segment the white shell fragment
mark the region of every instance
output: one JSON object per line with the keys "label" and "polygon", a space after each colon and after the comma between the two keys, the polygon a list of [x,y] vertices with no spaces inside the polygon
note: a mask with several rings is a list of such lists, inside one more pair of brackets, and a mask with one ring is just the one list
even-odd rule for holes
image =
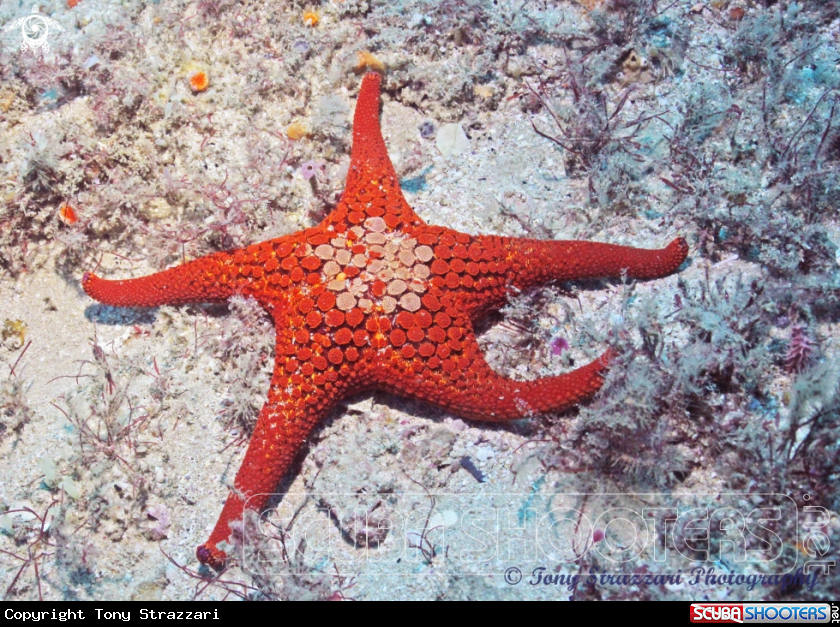
{"label": "white shell fragment", "polygon": [[88,70],[94,67],[99,64],[100,64],[100,60],[96,54],[90,56],[86,59],[82,65],[83,69]]}
{"label": "white shell fragment", "polygon": [[469,140],[466,135],[460,123],[450,123],[441,126],[436,135],[436,146],[441,154],[445,157],[460,155],[470,150]]}

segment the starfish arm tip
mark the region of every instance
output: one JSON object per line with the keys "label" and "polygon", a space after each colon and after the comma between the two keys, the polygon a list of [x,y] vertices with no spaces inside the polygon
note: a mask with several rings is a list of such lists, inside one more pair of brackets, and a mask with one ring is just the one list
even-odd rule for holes
{"label": "starfish arm tip", "polygon": [[102,279],[93,273],[91,272],[85,272],[82,277],[81,284],[83,291],[92,298],[101,302],[106,302],[107,294],[107,287],[110,282]]}
{"label": "starfish arm tip", "polygon": [[618,356],[618,351],[612,347],[608,347],[608,349],[599,357],[599,361],[604,371],[609,368]]}
{"label": "starfish arm tip", "polygon": [[217,571],[221,571],[226,565],[228,557],[226,553],[217,548],[214,544],[208,542],[196,548],[196,556],[199,562],[212,568]]}
{"label": "starfish arm tip", "polygon": [[503,241],[515,260],[515,279],[518,288],[522,289],[550,280],[580,280],[584,279],[618,277],[623,274],[632,279],[645,280],[665,277],[677,271],[688,256],[689,249],[685,238],[677,237],[662,249],[644,249],[604,243],[576,240],[562,240],[542,241],[510,238]]}
{"label": "starfish arm tip", "polygon": [[685,261],[689,253],[689,248],[686,238],[679,236],[671,242],[667,248],[671,250],[675,260],[678,259],[677,268]]}
{"label": "starfish arm tip", "polygon": [[139,278],[122,280],[111,280],[103,279],[90,272],[85,272],[82,278],[81,285],[87,295],[106,305],[122,307],[157,307],[163,305],[179,305],[194,302],[218,302],[226,300],[234,293],[234,283],[223,277],[227,271],[224,264],[230,257],[230,253],[217,253],[156,273]]}

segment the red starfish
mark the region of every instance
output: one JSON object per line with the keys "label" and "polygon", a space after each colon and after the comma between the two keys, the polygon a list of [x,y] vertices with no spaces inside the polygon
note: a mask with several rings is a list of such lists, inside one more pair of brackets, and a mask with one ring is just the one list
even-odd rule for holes
{"label": "red starfish", "polygon": [[627,276],[638,279],[659,278],[675,271],[687,257],[687,243],[680,237],[660,251],[581,241],[543,241],[493,236],[473,236],[424,223],[406,203],[385,147],[379,124],[380,75],[369,72],[363,80],[355,113],[350,167],[345,191],[336,209],[316,227],[238,250],[213,254],[146,277],[111,282],[86,272],[81,283],[89,296],[113,306],[153,306],[224,300],[240,293],[255,298],[273,318],[277,333],[275,367],[270,389],[231,492],[209,540],[196,551],[200,561],[220,569],[227,555],[217,546],[231,536],[230,524],[242,517],[244,508],[261,510],[315,426],[338,401],[360,391],[374,388],[426,401],[466,418],[493,421],[517,420],[540,412],[558,412],[591,396],[602,386],[602,373],[612,354],[609,349],[599,360],[566,374],[532,381],[514,381],[498,375],[484,362],[473,329],[474,322],[504,304],[511,286],[522,291],[545,281]]}

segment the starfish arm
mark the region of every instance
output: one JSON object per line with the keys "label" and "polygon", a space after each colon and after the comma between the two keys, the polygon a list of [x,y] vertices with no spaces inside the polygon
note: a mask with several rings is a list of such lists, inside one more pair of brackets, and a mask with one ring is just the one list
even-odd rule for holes
{"label": "starfish arm", "polygon": [[201,562],[218,569],[224,566],[228,556],[218,545],[229,540],[232,531],[231,524],[241,520],[245,510],[262,511],[302,447],[308,435],[321,418],[328,405],[316,395],[306,395],[296,399],[284,398],[284,391],[292,385],[286,377],[274,378],[266,404],[261,411],[242,464],[234,481],[234,489],[229,495],[209,539],[197,549],[196,554]]}
{"label": "starfish arm", "polygon": [[[531,381],[517,381],[506,378],[493,371],[481,355],[479,346],[471,330],[464,329],[460,341],[455,343],[457,351],[445,351],[448,357],[440,361],[440,367],[424,370],[410,361],[396,360],[390,372],[380,377],[379,387],[391,392],[425,401],[469,419],[499,422],[522,419],[544,412],[560,412],[594,395],[602,386],[603,374],[615,353],[610,349],[590,364],[565,374]],[[451,340],[445,346],[452,346]]]}
{"label": "starfish arm", "polygon": [[560,241],[548,241],[525,239],[504,238],[502,247],[508,259],[512,261],[513,284],[521,290],[551,280],[575,280],[618,277],[625,273],[631,279],[649,279],[662,277],[675,272],[687,257],[689,247],[682,237],[674,239],[666,248],[650,250],[602,243],[572,240]]}
{"label": "starfish arm", "polygon": [[376,73],[367,73],[362,82],[354,116],[351,156],[344,193],[335,211],[327,218],[327,222],[334,224],[348,221],[352,224],[358,224],[371,217],[381,217],[390,229],[408,225],[419,225],[423,223],[406,201],[402,193],[396,172],[389,157],[381,131],[379,111],[381,76]]}
{"label": "starfish arm", "polygon": [[121,280],[105,280],[91,273],[85,273],[82,279],[82,287],[87,294],[96,300],[107,305],[126,307],[154,307],[166,304],[175,305],[196,302],[210,302],[223,301],[233,295],[237,287],[236,282],[230,277],[236,275],[236,270],[233,264],[233,253],[216,253],[161,272],[135,279]]}
{"label": "starfish arm", "polygon": [[241,520],[246,510],[262,511],[294,461],[311,431],[334,405],[348,394],[365,388],[359,381],[363,368],[351,374],[347,365],[334,354],[313,344],[299,342],[301,329],[295,329],[288,319],[282,318],[277,324],[277,334],[275,368],[266,401],[260,413],[243,461],[234,481],[234,488],[229,495],[209,539],[197,549],[197,557],[203,563],[221,570],[227,559],[227,554],[217,545],[230,539],[233,524]]}
{"label": "starfish arm", "polygon": [[346,186],[350,187],[359,182],[357,178],[365,169],[374,170],[396,176],[381,132],[379,112],[380,108],[380,94],[381,76],[376,73],[367,73],[362,82],[354,115],[353,132],[353,140],[351,152],[351,163]]}

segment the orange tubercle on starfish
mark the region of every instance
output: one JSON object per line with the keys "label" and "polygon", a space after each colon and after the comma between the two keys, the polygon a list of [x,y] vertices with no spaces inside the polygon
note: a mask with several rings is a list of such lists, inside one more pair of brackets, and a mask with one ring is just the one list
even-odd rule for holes
{"label": "orange tubercle on starfish", "polygon": [[320,17],[318,13],[312,10],[308,10],[303,13],[302,20],[307,26],[314,27],[320,22]]}
{"label": "orange tubercle on starfish", "polygon": [[637,279],[652,279],[674,273],[688,256],[687,243],[679,237],[663,249],[649,250],[585,241],[548,241],[467,234],[423,222],[405,201],[382,137],[379,122],[380,74],[368,73],[362,82],[354,119],[351,159],[345,190],[338,205],[319,225],[293,234],[232,251],[213,254],[159,273],[137,279],[108,281],[86,272],[81,282],[86,293],[101,302],[117,306],[153,306],[225,300],[238,293],[253,297],[274,319],[277,336],[274,375],[241,468],[210,538],[196,551],[200,561],[220,569],[228,557],[219,545],[231,537],[231,526],[248,509],[262,510],[314,427],[341,400],[360,391],[377,389],[425,401],[467,418],[489,421],[512,421],[541,413],[561,411],[593,396],[602,385],[604,371],[614,354],[610,348],[596,361],[563,375],[530,381],[516,381],[500,376],[485,362],[474,332],[475,322],[505,304],[510,289],[523,290],[546,281],[626,276]]}

